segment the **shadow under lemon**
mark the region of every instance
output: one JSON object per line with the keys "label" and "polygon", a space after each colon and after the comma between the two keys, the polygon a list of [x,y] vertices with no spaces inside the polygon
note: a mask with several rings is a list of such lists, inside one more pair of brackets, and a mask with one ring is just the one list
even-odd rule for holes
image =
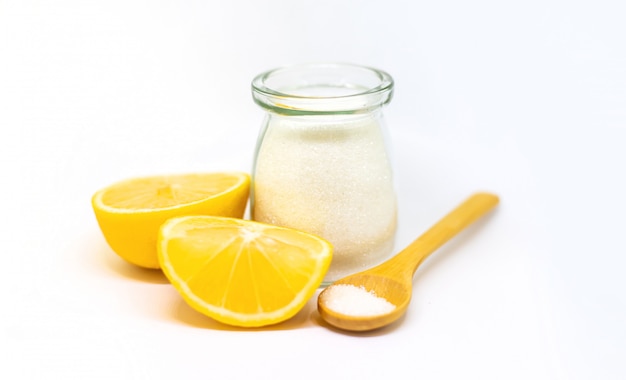
{"label": "shadow under lemon", "polygon": [[100,266],[101,267],[106,268],[112,273],[125,279],[141,282],[159,284],[169,284],[169,280],[160,269],[150,269],[137,266],[126,261],[121,258],[103,241],[101,241],[96,250]]}
{"label": "shadow under lemon", "polygon": [[172,320],[192,327],[206,329],[225,331],[281,331],[313,327],[319,325],[318,320],[311,316],[317,313],[316,304],[319,291],[317,291],[299,312],[291,318],[287,320],[277,324],[259,327],[240,327],[224,324],[209,317],[197,311],[187,304],[180,295],[177,299],[170,304],[166,316]]}

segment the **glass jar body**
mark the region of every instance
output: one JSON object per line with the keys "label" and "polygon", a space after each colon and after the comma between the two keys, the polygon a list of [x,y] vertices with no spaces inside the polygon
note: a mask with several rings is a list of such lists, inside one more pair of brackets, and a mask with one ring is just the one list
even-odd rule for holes
{"label": "glass jar body", "polygon": [[[253,220],[301,230],[320,236],[331,242],[334,248],[333,260],[324,280],[327,284],[348,275],[371,267],[385,260],[393,252],[397,220],[397,205],[385,127],[381,105],[374,105],[355,112],[277,112],[274,108],[268,109],[259,136],[254,162],[251,213]],[[345,96],[340,96],[341,101],[346,101]],[[329,98],[331,104],[335,99]]]}

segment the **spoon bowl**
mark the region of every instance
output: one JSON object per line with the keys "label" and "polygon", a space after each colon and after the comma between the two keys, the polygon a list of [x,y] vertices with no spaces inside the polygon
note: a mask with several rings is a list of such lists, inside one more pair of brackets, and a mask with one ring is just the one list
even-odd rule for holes
{"label": "spoon bowl", "polygon": [[[401,317],[406,311],[411,300],[413,275],[421,263],[433,252],[442,245],[493,208],[499,203],[499,198],[495,195],[487,193],[478,193],[471,196],[403,250],[391,259],[375,267],[346,277],[335,282],[322,291],[318,298],[318,310],[322,318],[329,324],[342,330],[355,331],[368,331],[380,328],[392,323]],[[375,298],[382,298],[396,307],[390,311],[381,313],[373,313],[368,310],[353,310],[348,314],[333,307],[342,299],[333,300],[333,287],[339,285],[350,285],[358,289],[364,290]]]}
{"label": "spoon bowl", "polygon": [[344,278],[333,283],[331,286],[339,285],[341,284],[358,286],[369,292],[385,299],[396,307],[389,313],[374,315],[354,315],[348,316],[327,306],[330,302],[327,298],[330,293],[325,290],[321,292],[318,298],[318,310],[322,318],[331,325],[344,330],[357,331],[367,331],[376,329],[392,323],[404,314],[409,304],[411,298],[412,288],[401,282],[396,279],[381,274],[362,272]]}

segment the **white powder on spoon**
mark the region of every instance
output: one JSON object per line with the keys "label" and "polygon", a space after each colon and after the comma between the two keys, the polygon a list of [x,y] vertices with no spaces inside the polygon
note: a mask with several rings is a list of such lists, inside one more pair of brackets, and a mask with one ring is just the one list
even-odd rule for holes
{"label": "white powder on spoon", "polygon": [[338,284],[328,287],[324,292],[324,303],[327,308],[341,314],[352,316],[373,316],[386,314],[394,310],[396,306],[383,297],[379,297],[372,291],[368,291],[362,286],[357,286],[346,284]]}

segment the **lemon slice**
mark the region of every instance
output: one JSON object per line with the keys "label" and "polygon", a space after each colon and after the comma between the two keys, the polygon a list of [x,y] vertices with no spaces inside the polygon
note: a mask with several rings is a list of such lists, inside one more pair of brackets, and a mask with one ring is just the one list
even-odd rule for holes
{"label": "lemon slice", "polygon": [[167,219],[178,216],[191,215],[213,215],[243,218],[248,199],[250,183],[249,174],[236,172],[225,173],[201,173],[144,177],[121,181],[96,192],[92,198],[92,204],[97,221],[108,244],[119,256],[131,263],[145,268],[159,268],[156,244],[159,228]]}
{"label": "lemon slice", "polygon": [[304,306],[320,285],[330,264],[332,256],[332,245],[325,240],[310,234],[291,229],[240,219],[204,216],[191,216],[170,219],[161,227],[158,244],[159,260],[164,273],[189,305],[201,313],[223,323],[236,326],[253,327],[275,324],[291,318]]}

